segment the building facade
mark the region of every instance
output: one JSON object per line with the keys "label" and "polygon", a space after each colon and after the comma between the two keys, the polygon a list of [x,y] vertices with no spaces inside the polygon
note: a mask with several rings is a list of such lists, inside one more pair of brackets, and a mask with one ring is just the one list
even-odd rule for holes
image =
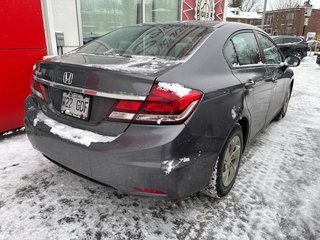
{"label": "building facade", "polygon": [[[142,23],[155,22],[170,22],[182,20],[223,20],[226,5],[224,0],[41,0],[43,8],[43,12],[47,45],[48,49],[48,55],[55,55],[62,52],[67,52],[80,46],[85,42],[109,32],[120,27]],[[62,45],[56,40],[56,33],[60,33],[64,40]]]}
{"label": "building facade", "polygon": [[286,9],[271,11],[266,12],[266,19],[264,27],[264,30],[271,35],[284,35],[301,36],[305,36],[309,32],[314,32],[320,34],[320,9],[312,9],[311,16],[307,17],[305,16],[306,12],[306,8],[294,8],[292,9]]}

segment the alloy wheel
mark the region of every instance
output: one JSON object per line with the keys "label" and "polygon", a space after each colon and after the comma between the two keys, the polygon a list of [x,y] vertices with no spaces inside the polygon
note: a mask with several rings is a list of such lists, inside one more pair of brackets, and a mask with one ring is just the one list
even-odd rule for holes
{"label": "alloy wheel", "polygon": [[233,180],[236,174],[241,155],[241,142],[240,138],[236,134],[230,142],[228,147],[226,149],[226,153],[225,151],[224,157],[222,177],[222,182],[224,186],[229,186],[229,185]]}

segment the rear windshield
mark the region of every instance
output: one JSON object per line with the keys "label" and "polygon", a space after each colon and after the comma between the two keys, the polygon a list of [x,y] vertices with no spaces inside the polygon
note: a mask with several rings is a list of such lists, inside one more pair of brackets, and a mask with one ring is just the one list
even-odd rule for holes
{"label": "rear windshield", "polygon": [[126,56],[136,55],[145,56],[151,56],[168,59],[179,59],[185,57],[211,30],[210,28],[201,26],[177,25],[137,25],[139,26],[124,27],[109,33],[95,40],[94,40],[78,50],[79,53],[97,54],[99,55],[108,54]]}

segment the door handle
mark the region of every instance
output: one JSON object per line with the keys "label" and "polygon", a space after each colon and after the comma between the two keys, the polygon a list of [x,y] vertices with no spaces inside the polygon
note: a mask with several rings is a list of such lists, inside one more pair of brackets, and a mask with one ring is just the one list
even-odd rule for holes
{"label": "door handle", "polygon": [[254,81],[250,79],[250,80],[247,81],[244,86],[245,86],[246,89],[250,89],[253,88],[254,84],[255,86],[255,81]]}
{"label": "door handle", "polygon": [[273,77],[265,80],[267,81],[265,82],[271,82],[275,83],[278,79],[277,77]]}

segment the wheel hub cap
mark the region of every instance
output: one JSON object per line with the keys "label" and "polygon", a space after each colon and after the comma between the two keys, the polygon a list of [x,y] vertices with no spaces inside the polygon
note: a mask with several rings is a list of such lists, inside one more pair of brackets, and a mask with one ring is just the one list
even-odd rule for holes
{"label": "wheel hub cap", "polygon": [[232,140],[230,142],[228,146],[224,155],[224,160],[223,164],[224,164],[222,175],[222,179],[223,183],[224,186],[228,186],[231,183],[235,176],[238,165],[240,160],[241,152],[241,141],[239,137],[240,136],[234,136]]}

